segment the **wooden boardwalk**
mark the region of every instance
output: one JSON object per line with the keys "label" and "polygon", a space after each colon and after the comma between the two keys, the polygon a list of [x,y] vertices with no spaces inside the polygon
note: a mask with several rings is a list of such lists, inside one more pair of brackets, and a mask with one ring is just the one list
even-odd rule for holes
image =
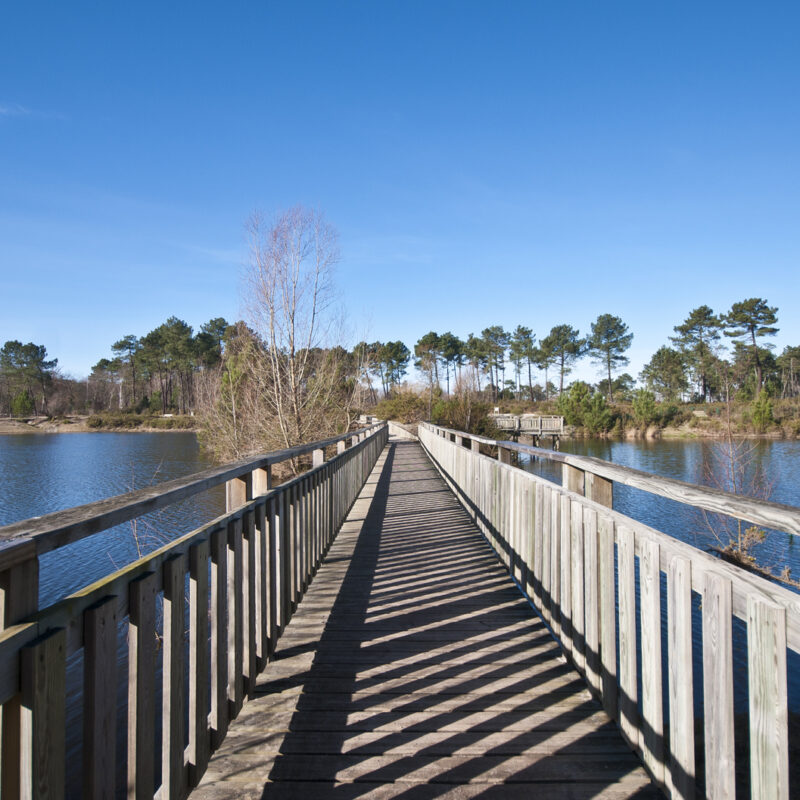
{"label": "wooden boardwalk", "polygon": [[256,695],[245,704],[192,798],[352,798],[507,797],[518,798],[661,797],[615,727],[560,654],[560,650],[415,441],[390,441],[279,644],[275,658],[259,677]]}

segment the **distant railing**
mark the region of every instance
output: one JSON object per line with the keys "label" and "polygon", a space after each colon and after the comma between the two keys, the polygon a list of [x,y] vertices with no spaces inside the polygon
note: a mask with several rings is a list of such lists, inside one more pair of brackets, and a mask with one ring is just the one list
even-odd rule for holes
{"label": "distant railing", "polygon": [[498,430],[505,430],[537,436],[542,435],[562,435],[564,431],[564,418],[560,416],[543,416],[526,414],[521,416],[506,414],[491,415],[492,422]]}
{"label": "distant railing", "polygon": [[[732,626],[734,615],[745,622],[747,633],[751,797],[789,798],[787,648],[800,653],[800,595],[788,590],[611,510],[613,480],[671,499],[791,533],[800,533],[800,510],[659,477],[592,458],[573,456],[420,424],[420,441],[508,568],[558,638],[564,650],[643,760],[655,781],[673,797],[692,798],[696,793],[692,639],[692,592],[699,594],[702,622],[704,781],[707,798],[735,797],[735,777]],[[563,487],[510,465],[510,453],[515,450],[563,464]],[[669,659],[662,663],[662,624],[666,626]],[[480,454],[480,446],[497,448],[497,459]],[[662,688],[667,688],[668,709],[662,703]],[[666,583],[666,598],[662,598],[662,572]]]}
{"label": "distant railing", "polygon": [[[127,791],[130,798],[183,799],[202,777],[211,753],[218,747],[270,656],[326,551],[388,439],[388,427],[383,423],[341,436],[209,470],[132,493],[0,528],[0,584],[4,629],[0,636],[0,702],[2,706],[2,798],[64,798],[65,754],[66,659],[83,650],[83,797],[112,799],[116,794],[118,627],[127,628]],[[227,513],[45,609],[37,610],[39,555],[224,483],[226,487]],[[313,468],[273,489],[272,466],[311,453]],[[157,754],[156,663],[157,635],[161,642],[161,750]],[[336,447],[336,455],[326,462],[325,451]],[[155,784],[160,761],[161,789]],[[188,665],[185,657],[188,618]]]}

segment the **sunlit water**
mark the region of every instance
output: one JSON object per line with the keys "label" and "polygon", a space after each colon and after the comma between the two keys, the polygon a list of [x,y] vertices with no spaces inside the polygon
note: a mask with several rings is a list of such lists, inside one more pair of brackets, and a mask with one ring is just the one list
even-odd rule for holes
{"label": "sunlit water", "polygon": [[[192,433],[96,433],[78,434],[0,436],[0,525],[120,494],[158,482],[194,473],[209,466]],[[127,523],[41,557],[40,607],[44,607],[137,558],[139,550],[149,551],[219,515],[224,509],[224,491],[221,487],[146,517],[135,525]],[[698,483],[709,483],[709,470],[714,466],[715,441],[648,441],[564,440],[562,451],[593,456],[648,472]],[[690,507],[618,484],[614,488],[614,509],[705,550],[716,544],[700,514]],[[800,442],[758,441],[751,452],[750,474],[761,471],[771,486],[770,500],[800,507]],[[766,542],[757,549],[758,562],[776,571],[788,565],[794,577],[800,578],[800,543],[791,535],[771,531]],[[746,629],[735,620],[734,631],[736,711],[746,710]],[[118,769],[124,771],[125,749],[124,741],[126,652],[124,627],[120,627]],[[72,793],[80,794],[80,735],[70,736],[68,780]],[[699,598],[694,597],[695,695],[699,703],[702,685]],[[789,674],[790,707],[800,711],[800,663],[790,653]],[[560,466],[537,460],[520,465],[560,483]],[[71,659],[67,683],[78,691],[83,665],[79,654]],[[70,703],[67,710],[69,730],[80,732],[80,704]],[[662,640],[665,660],[668,656],[665,627]],[[662,594],[666,597],[666,587],[662,579]]]}
{"label": "sunlit water", "polygon": [[[726,467],[722,443],[717,441],[677,440],[614,441],[595,439],[575,439],[562,441],[562,452],[591,456],[647,472],[692,483],[715,485],[713,477]],[[702,513],[689,506],[620,484],[614,483],[614,509],[674,537],[706,550],[719,545]],[[745,442],[741,460],[746,461],[744,488],[754,488],[762,475],[767,486],[768,500],[800,507],[800,441],[753,440]],[[800,541],[798,537],[780,532],[770,532],[763,544],[757,545],[753,552],[759,564],[778,572],[785,566],[789,567],[794,577],[800,579]],[[560,483],[561,465],[537,459],[534,463],[527,461],[523,467]],[[724,534],[715,527],[723,539]]]}
{"label": "sunlit water", "polygon": [[[209,466],[192,433],[76,433],[45,435],[41,434],[0,436],[0,525],[98,500],[199,471]],[[136,523],[126,523],[45,555],[40,560],[40,608],[82,587],[137,558],[137,544],[144,551],[151,551],[169,539],[189,531],[224,511],[224,488],[220,488],[146,516]]]}
{"label": "sunlit water", "polygon": [[[721,487],[718,482],[720,470],[727,468],[722,442],[699,440],[653,440],[617,441],[598,439],[568,439],[562,441],[562,452],[590,456],[658,475],[675,478],[683,481]],[[615,483],[613,501],[614,510],[706,551],[720,546],[725,537],[717,522],[706,520],[701,512],[689,506],[620,484]],[[800,507],[800,441],[751,440],[743,443],[742,457],[745,463],[743,486],[748,489],[764,482],[769,500]],[[758,564],[778,574],[787,566],[793,578],[800,579],[800,542],[796,536],[778,531],[768,531],[765,541],[754,548],[753,552]],[[737,713],[744,713],[748,707],[747,686],[747,631],[743,622],[735,618],[733,624],[734,680],[735,705]],[[702,628],[699,595],[693,594],[693,633],[695,701],[697,713],[701,713],[702,683]],[[788,676],[790,709],[800,712],[800,657],[789,650]],[[561,465],[541,459],[523,459],[522,467],[557,483],[561,483]],[[668,659],[666,616],[666,581],[662,575],[662,651],[664,660]]]}

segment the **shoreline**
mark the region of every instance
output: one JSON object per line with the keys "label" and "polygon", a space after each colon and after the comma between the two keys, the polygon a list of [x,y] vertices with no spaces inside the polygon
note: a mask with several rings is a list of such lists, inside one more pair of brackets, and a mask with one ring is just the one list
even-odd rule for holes
{"label": "shoreline", "polygon": [[144,425],[133,427],[112,426],[96,428],[90,427],[87,422],[88,416],[82,417],[74,417],[56,421],[45,418],[39,418],[30,422],[8,418],[0,419],[0,435],[37,435],[81,433],[169,433],[197,433],[197,428],[178,428],[156,427]]}

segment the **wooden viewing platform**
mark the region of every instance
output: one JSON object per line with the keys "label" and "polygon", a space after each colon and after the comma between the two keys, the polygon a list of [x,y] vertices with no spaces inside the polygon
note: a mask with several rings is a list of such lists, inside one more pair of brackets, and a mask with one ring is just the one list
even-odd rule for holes
{"label": "wooden viewing platform", "polygon": [[392,441],[384,451],[295,616],[281,638],[273,661],[258,679],[255,694],[241,712],[192,797],[204,800],[223,798],[488,797],[661,797],[601,706],[590,695],[579,675],[567,665],[555,640],[515,586],[484,539],[416,441]]}
{"label": "wooden viewing platform", "polygon": [[[420,424],[419,442],[393,423],[376,423],[338,437],[230,464],[132,493],[0,528],[0,795],[5,798],[239,798],[617,797],[732,798],[789,798],[798,786],[790,753],[787,658],[800,652],[800,595],[707,554],[612,510],[615,483],[772,529],[800,535],[800,510],[655,476],[610,463]],[[39,556],[221,484],[226,486],[226,513],[45,608],[38,608]],[[747,715],[734,716],[734,621],[746,638]],[[562,464],[562,486],[512,466],[513,451]],[[290,459],[306,471],[274,486],[273,467]]]}

